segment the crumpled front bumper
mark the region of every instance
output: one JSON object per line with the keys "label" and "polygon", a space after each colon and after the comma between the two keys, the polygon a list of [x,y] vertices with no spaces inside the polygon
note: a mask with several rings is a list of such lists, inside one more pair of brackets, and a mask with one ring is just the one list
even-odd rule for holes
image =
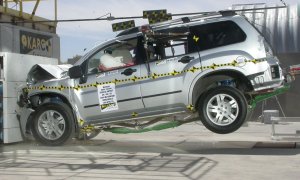
{"label": "crumpled front bumper", "polygon": [[27,86],[21,86],[23,87],[19,87],[17,93],[17,101],[18,107],[16,110],[17,117],[19,121],[21,131],[23,138],[28,138],[30,137],[28,132],[27,131],[28,127],[25,126],[28,126],[28,122],[30,121],[32,116],[34,112],[34,109],[31,108],[29,104],[30,104],[28,100],[28,94],[26,90]]}
{"label": "crumpled front bumper", "polygon": [[22,107],[22,109],[21,107],[17,113],[17,116],[20,122],[20,126],[21,132],[23,136],[23,137],[28,138],[29,136],[28,131],[27,133],[27,128],[26,126],[28,125],[27,122],[30,121],[31,118],[33,113],[34,113],[34,110],[30,108],[24,107]]}

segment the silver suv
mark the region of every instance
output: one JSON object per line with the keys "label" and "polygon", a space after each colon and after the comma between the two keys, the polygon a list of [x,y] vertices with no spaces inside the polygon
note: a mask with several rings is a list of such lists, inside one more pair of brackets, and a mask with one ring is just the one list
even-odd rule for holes
{"label": "silver suv", "polygon": [[[20,116],[22,132],[26,135],[31,134],[41,143],[49,145],[61,145],[73,137],[82,138],[81,133],[85,132],[85,138],[91,138],[95,136],[101,131],[109,131],[118,133],[145,132],[151,130],[159,130],[179,125],[196,120],[187,117],[178,118],[178,114],[192,115],[198,112],[198,117],[206,128],[220,134],[230,133],[236,130],[244,123],[248,110],[248,106],[253,98],[259,94],[272,91],[283,86],[284,78],[277,58],[273,56],[271,48],[262,35],[243,17],[238,15],[225,13],[220,13],[212,15],[203,15],[183,18],[156,24],[132,28],[124,31],[117,35],[114,39],[107,41],[93,49],[84,56],[72,67],[67,70],[59,67],[54,73],[48,68],[38,65],[34,66],[28,75],[28,86],[24,88],[18,103],[22,110],[19,114]],[[176,117],[170,121],[170,117]]]}

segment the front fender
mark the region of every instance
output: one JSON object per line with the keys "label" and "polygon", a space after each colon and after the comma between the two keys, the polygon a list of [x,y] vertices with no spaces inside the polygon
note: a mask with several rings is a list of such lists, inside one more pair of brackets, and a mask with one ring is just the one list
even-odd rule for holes
{"label": "front fender", "polygon": [[68,105],[70,108],[72,112],[74,119],[74,120],[76,131],[82,126],[81,123],[79,123],[81,119],[82,119],[80,114],[79,113],[76,103],[73,103],[72,95],[69,92],[69,97],[68,99],[65,92],[65,94],[57,92],[58,91],[41,91],[39,92],[31,93],[28,98],[29,98],[33,107],[36,107],[40,105],[38,103],[39,99],[42,99],[42,104],[46,103],[47,102],[55,102],[59,101]]}
{"label": "front fender", "polygon": [[35,111],[33,109],[24,107],[22,108],[20,108],[19,112],[17,112],[18,117],[19,115],[20,126],[21,132],[24,138],[28,137],[27,136],[26,132],[27,128],[28,121],[29,123],[30,121],[30,117],[32,117],[32,116]]}

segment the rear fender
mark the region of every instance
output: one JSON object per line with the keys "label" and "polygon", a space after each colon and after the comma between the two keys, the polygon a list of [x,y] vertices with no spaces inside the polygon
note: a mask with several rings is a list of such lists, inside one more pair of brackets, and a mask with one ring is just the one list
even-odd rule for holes
{"label": "rear fender", "polygon": [[244,92],[247,91],[252,91],[253,89],[251,83],[243,73],[235,70],[221,70],[217,71],[213,71],[205,74],[194,79],[193,83],[190,88],[189,95],[189,102],[196,107],[197,107],[198,101],[203,93],[217,85],[217,82],[219,82],[223,80],[229,80],[233,79],[238,81],[237,86],[237,88]]}

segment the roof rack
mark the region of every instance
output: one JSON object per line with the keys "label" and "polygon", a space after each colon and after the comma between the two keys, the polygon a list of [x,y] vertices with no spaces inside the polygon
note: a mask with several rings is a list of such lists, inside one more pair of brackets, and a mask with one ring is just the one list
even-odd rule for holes
{"label": "roof rack", "polygon": [[188,18],[189,20],[189,22],[198,21],[196,20],[215,18],[221,17],[232,16],[237,15],[238,12],[249,11],[263,10],[268,9],[272,9],[287,8],[287,6],[274,6],[276,7],[272,7],[254,8],[247,9],[233,10],[226,10],[207,12],[202,12],[204,13],[199,12],[199,15],[188,17],[185,17],[173,20],[163,22],[151,25],[151,27],[155,29],[157,28],[161,28],[172,25],[176,25],[181,23],[185,23],[183,22],[187,20],[185,19]]}
{"label": "roof rack", "polygon": [[221,17],[223,16],[222,13],[214,11],[215,12],[204,12],[203,14],[195,15],[197,16],[184,17],[177,19],[163,22],[154,24],[150,26],[154,29],[157,29],[172,25],[175,25],[187,22],[192,22],[197,21],[202,19],[206,19],[213,18]]}
{"label": "roof rack", "polygon": [[199,12],[199,15],[189,17],[185,17],[173,20],[163,22],[151,25],[152,28],[162,28],[166,26],[174,25],[182,23],[184,23],[184,18],[189,18],[190,21],[188,22],[191,22],[203,19],[216,18],[221,17],[232,16],[237,15],[238,12],[249,11],[263,10],[268,9],[272,9],[287,8],[287,6],[274,6],[276,7],[272,7],[254,8],[247,9],[233,10],[226,10],[207,12],[202,12],[204,13]]}

